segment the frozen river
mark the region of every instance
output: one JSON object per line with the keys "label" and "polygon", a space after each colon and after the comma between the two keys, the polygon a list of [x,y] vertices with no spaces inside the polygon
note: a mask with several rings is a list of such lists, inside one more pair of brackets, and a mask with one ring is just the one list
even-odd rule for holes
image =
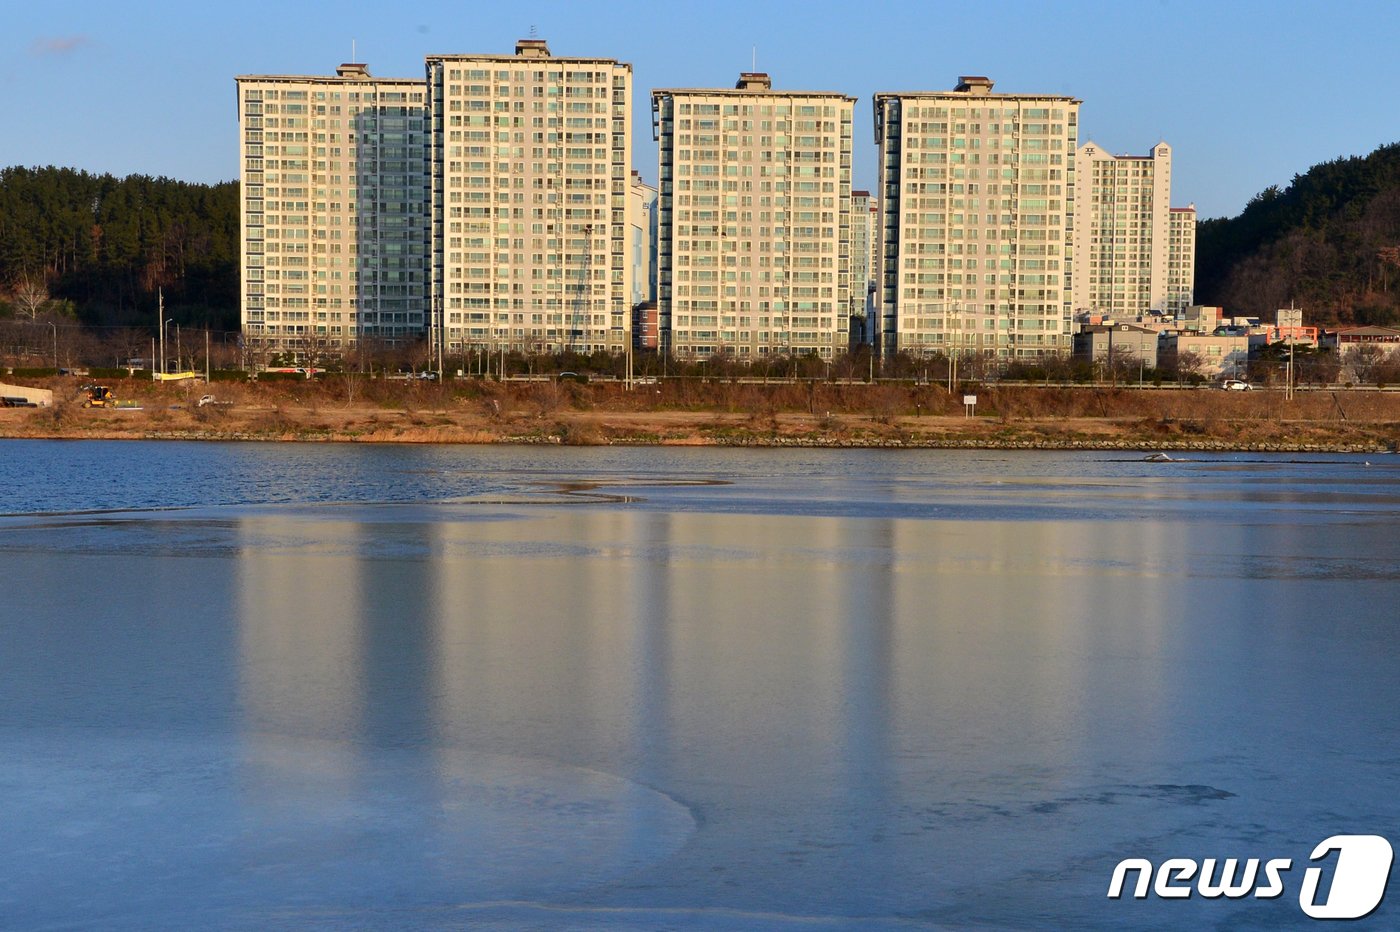
{"label": "frozen river", "polygon": [[[1215,456],[1153,464],[1134,454],[510,448],[0,441],[0,927],[17,929],[514,928],[1269,928],[1303,924],[1298,883],[1314,844],[1334,834],[1400,834],[1400,458]],[[1128,858],[1293,858],[1278,899],[1107,899],[1114,865]],[[1398,923],[1395,893],[1369,919],[1379,928]]]}

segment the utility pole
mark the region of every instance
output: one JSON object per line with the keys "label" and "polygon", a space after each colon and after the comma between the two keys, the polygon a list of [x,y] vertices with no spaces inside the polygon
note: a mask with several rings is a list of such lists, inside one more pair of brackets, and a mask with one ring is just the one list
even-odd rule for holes
{"label": "utility pole", "polygon": [[1293,396],[1294,364],[1294,343],[1292,330],[1290,329],[1288,340],[1288,350],[1289,348],[1286,385],[1286,400],[1292,400]]}
{"label": "utility pole", "polygon": [[1290,307],[1286,312],[1282,310],[1278,311],[1276,322],[1279,327],[1285,326],[1285,320],[1288,328],[1288,355],[1286,371],[1285,399],[1293,400],[1294,368],[1294,337],[1297,327],[1301,325],[1302,315],[1294,306],[1293,302],[1290,302]]}

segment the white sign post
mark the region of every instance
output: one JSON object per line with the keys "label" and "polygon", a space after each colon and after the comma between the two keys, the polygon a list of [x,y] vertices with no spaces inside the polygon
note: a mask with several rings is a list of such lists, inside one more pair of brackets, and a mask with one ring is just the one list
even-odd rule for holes
{"label": "white sign post", "polygon": [[977,395],[963,395],[963,401],[965,408],[965,417],[973,417],[975,412],[975,406],[977,402]]}

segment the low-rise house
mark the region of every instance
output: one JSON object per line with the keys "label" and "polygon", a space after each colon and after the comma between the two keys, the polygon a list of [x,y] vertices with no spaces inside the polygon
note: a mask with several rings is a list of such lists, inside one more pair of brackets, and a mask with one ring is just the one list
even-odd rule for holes
{"label": "low-rise house", "polygon": [[1249,351],[1249,339],[1248,335],[1180,333],[1162,333],[1159,345],[1160,358],[1174,360],[1181,373],[1192,372],[1206,378],[1231,377],[1243,377],[1247,370]]}
{"label": "low-rise house", "polygon": [[1310,326],[1291,326],[1267,325],[1262,328],[1265,335],[1265,345],[1277,343],[1291,343],[1296,346],[1318,346],[1320,332],[1318,327]]}
{"label": "low-rise house", "polygon": [[1324,332],[1323,345],[1344,349],[1350,346],[1379,344],[1386,345],[1400,345],[1400,329],[1378,326],[1359,326]]}
{"label": "low-rise house", "polygon": [[1216,306],[1190,305],[1185,309],[1180,324],[1180,329],[1196,333],[1211,334],[1220,326],[1224,315],[1224,309]]}
{"label": "low-rise house", "polygon": [[653,300],[636,303],[632,311],[632,331],[633,349],[638,352],[658,350],[660,345],[658,303]]}
{"label": "low-rise house", "polygon": [[1157,368],[1159,335],[1157,330],[1136,324],[1117,323],[1113,324],[1084,326],[1074,337],[1074,356],[1097,363],[1116,361],[1133,360],[1148,368]]}

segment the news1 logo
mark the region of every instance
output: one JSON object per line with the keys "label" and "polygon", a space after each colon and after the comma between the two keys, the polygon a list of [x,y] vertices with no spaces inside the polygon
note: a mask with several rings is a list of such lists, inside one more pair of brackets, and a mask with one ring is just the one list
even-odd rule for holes
{"label": "news1 logo", "polygon": [[[1229,858],[1222,862],[1212,859],[1171,858],[1156,866],[1144,858],[1130,858],[1117,863],[1107,892],[1110,899],[1122,899],[1130,874],[1136,872],[1131,897],[1144,900],[1150,892],[1161,899],[1186,899],[1197,893],[1203,898],[1238,898],[1274,899],[1285,893],[1284,875],[1292,870],[1292,859],[1244,860]],[[1326,861],[1334,851],[1337,855],[1323,903],[1318,901],[1325,867],[1307,867],[1299,890],[1298,903],[1304,914],[1314,919],[1347,920],[1364,918],[1377,908],[1384,897],[1393,859],[1393,850],[1387,839],[1376,835],[1335,835],[1319,843],[1311,853],[1310,862]]]}

